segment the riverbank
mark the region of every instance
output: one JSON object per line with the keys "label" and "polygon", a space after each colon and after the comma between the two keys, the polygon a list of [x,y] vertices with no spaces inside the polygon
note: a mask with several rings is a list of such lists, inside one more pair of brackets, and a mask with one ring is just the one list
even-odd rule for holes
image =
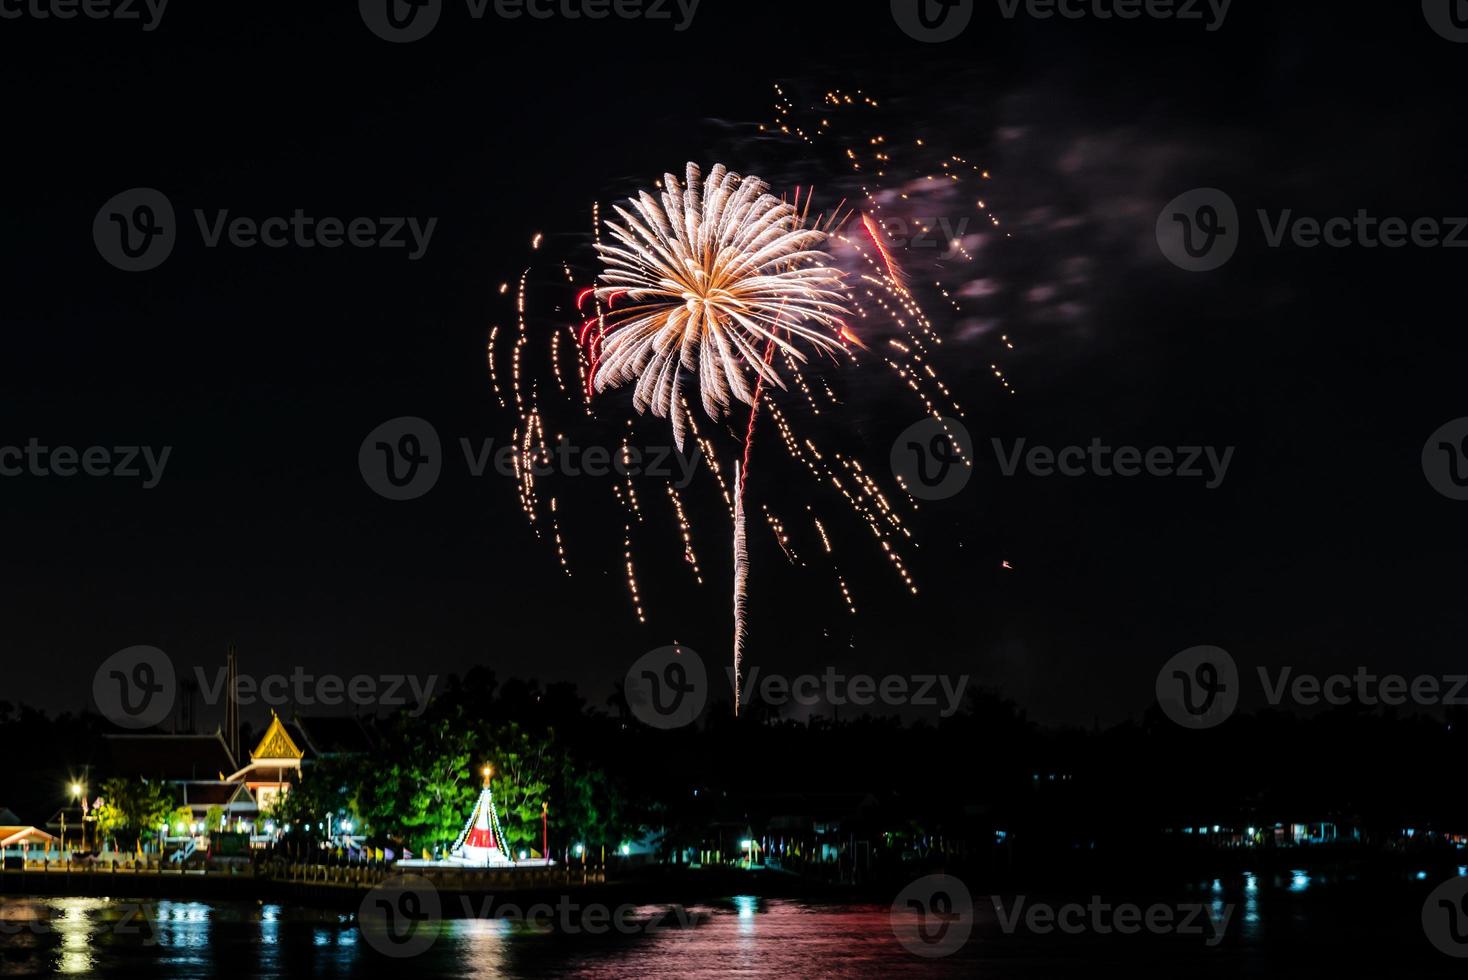
{"label": "riverbank", "polygon": [[402,883],[405,877],[421,886],[425,880],[437,895],[447,917],[460,908],[476,909],[486,897],[511,895],[521,904],[564,901],[602,906],[717,903],[738,895],[839,902],[881,897],[879,892],[847,886],[827,885],[778,871],[719,868],[652,868],[609,879],[601,867],[507,869],[411,868],[293,865],[278,867],[227,866],[220,868],[122,868],[116,865],[90,867],[77,864],[4,870],[0,875],[0,894],[105,898],[277,902],[354,912],[370,890]]}
{"label": "riverbank", "polygon": [[[913,879],[946,870],[937,864],[886,869],[858,883],[833,882],[769,868],[663,866],[608,870],[594,865],[504,869],[404,868],[385,866],[239,863],[189,867],[61,864],[0,869],[0,894],[196,901],[272,902],[354,913],[373,888],[400,886],[405,878],[436,893],[447,917],[482,906],[485,897],[511,897],[519,904],[568,902],[603,906],[720,904],[738,896],[816,904],[886,903]],[[1458,853],[1385,853],[1348,847],[1179,854],[1141,866],[1138,860],[1080,855],[1071,860],[1014,868],[948,866],[947,871],[971,889],[1000,893],[1051,892],[1108,893],[1165,889],[1181,881],[1238,881],[1255,877],[1292,877],[1299,868],[1337,880],[1436,880],[1461,875],[1468,858]]]}

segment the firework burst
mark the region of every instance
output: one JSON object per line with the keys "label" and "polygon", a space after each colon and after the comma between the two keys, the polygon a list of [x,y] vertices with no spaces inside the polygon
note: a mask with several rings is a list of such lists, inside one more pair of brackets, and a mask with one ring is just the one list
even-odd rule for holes
{"label": "firework burst", "polygon": [[[896,239],[902,222],[883,215],[918,189],[988,179],[989,174],[958,156],[930,159],[926,177],[896,173],[896,148],[881,134],[848,140],[838,166],[852,174],[829,178],[846,192],[832,213],[812,216],[813,187],[776,198],[764,181],[714,166],[705,177],[696,165],[611,209],[591,204],[591,247],[570,262],[556,258],[554,282],[547,278],[542,235],[532,241],[530,267],[498,290],[514,301],[513,328],[490,330],[488,356],[493,395],[517,420],[511,438],[521,507],[535,534],[553,542],[563,573],[575,576],[568,554],[574,521],[567,497],[575,496],[579,512],[594,501],[568,487],[560,499],[546,492],[560,485],[548,461],[567,428],[617,429],[618,458],[628,462],[635,423],[598,394],[629,386],[635,411],[670,421],[680,452],[689,443],[701,465],[705,492],[667,485],[654,494],[640,493],[631,472],[606,484],[620,514],[615,521],[595,519],[596,535],[617,529],[619,563],[605,570],[622,576],[637,622],[647,624],[661,593],[640,588],[637,557],[644,543],[674,545],[698,587],[710,573],[695,551],[695,495],[721,502],[732,524],[734,704],[739,713],[740,667],[746,651],[753,538],[745,515],[757,426],[773,428],[770,451],[779,446],[816,491],[845,511],[845,522],[871,534],[845,540],[827,516],[807,502],[808,521],[788,522],[776,510],[799,492],[795,487],[758,505],[756,520],[767,525],[791,567],[820,568],[832,579],[832,596],[852,616],[858,607],[842,566],[866,544],[890,567],[902,592],[918,593],[904,553],[917,545],[907,521],[920,507],[898,477],[896,502],[857,457],[828,443],[847,439],[824,422],[846,404],[832,387],[836,377],[808,355],[830,356],[832,366],[883,365],[924,412],[941,422],[964,415],[935,368],[944,341],[919,304],[918,292],[933,293],[957,315],[963,312],[947,286],[927,279],[934,269]],[[780,93],[777,124],[760,130],[797,138],[810,149],[834,136],[831,118],[844,108],[876,110],[875,101],[832,91],[817,108],[820,131],[800,127],[793,103]],[[542,374],[528,345],[543,337],[548,370]],[[949,250],[965,264],[974,261],[961,239]],[[748,406],[748,418],[728,419],[736,401]],[[701,431],[698,415],[727,422]],[[717,446],[728,438],[739,444],[731,457]],[[1009,394],[1014,392],[996,362],[995,374]]]}
{"label": "firework burst", "polygon": [[[612,308],[598,337],[592,383],[595,392],[635,382],[634,408],[671,420],[676,443],[681,451],[687,432],[682,391],[684,371],[696,375],[704,413],[717,420],[727,412],[732,398],[752,407],[758,403],[748,376],[785,388],[785,383],[767,355],[771,344],[799,363],[807,357],[794,340],[803,340],[818,349],[836,350],[841,344],[829,331],[842,331],[847,314],[839,273],[825,264],[824,232],[807,226],[796,207],[769,194],[765,182],[714,166],[705,184],[698,166],[688,163],[684,182],[665,174],[661,202],[645,192],[614,209],[621,221],[606,222],[615,244],[596,245],[605,265],[595,296]],[[618,300],[631,304],[615,310]]]}

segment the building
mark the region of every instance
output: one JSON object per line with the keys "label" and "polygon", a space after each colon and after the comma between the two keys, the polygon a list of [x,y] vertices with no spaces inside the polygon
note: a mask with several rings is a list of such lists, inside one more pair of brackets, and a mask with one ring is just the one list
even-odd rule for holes
{"label": "building", "polygon": [[34,826],[14,825],[0,825],[0,859],[22,859],[36,856],[33,851],[44,855],[57,840],[54,836]]}
{"label": "building", "polygon": [[256,804],[256,813],[267,811],[300,780],[304,753],[292,739],[278,716],[272,710],[272,720],[266,732],[250,756],[249,764],[230,775],[226,782],[243,785]]}
{"label": "building", "polygon": [[272,713],[272,721],[243,766],[234,756],[224,734],[118,734],[104,736],[107,747],[107,770],[111,775],[166,783],[175,789],[180,806],[190,809],[194,823],[205,823],[212,811],[222,812],[224,828],[252,831],[272,805],[300,781],[303,753],[277,714]]}

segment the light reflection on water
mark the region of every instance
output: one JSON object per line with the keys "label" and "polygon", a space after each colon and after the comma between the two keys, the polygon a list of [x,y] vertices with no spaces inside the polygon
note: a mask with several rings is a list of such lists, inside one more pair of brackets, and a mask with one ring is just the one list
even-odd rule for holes
{"label": "light reflection on water", "polygon": [[[222,975],[376,977],[478,976],[483,977],[697,978],[723,976],[961,977],[972,975],[973,963],[962,954],[937,962],[912,957],[895,940],[886,906],[813,906],[742,895],[720,904],[689,909],[693,925],[652,930],[650,934],[563,935],[544,926],[487,918],[446,920],[437,926],[434,945],[420,957],[395,961],[370,948],[347,915],[271,904],[144,901],[71,898],[0,898],[0,976],[69,975],[172,978]],[[640,923],[658,919],[666,907],[637,907],[629,918]]]}
{"label": "light reflection on water", "polygon": [[[1094,953],[1126,955],[1141,952],[1167,976],[1268,975],[1265,965],[1279,951],[1334,949],[1342,963],[1356,963],[1366,950],[1402,947],[1435,956],[1422,939],[1414,912],[1398,921],[1383,910],[1421,902],[1431,882],[1416,890],[1416,872],[1400,874],[1400,881],[1360,883],[1348,875],[1294,869],[1205,879],[1179,901],[1204,901],[1218,921],[1231,906],[1234,913],[1223,949],[1209,951],[1176,937],[1039,936],[1001,932],[991,897],[975,888],[975,939],[959,953],[940,959],[917,958],[895,941],[891,909],[877,905],[813,905],[746,895],[691,909],[692,922],[641,933],[566,934],[549,927],[488,918],[448,920],[435,927],[432,947],[415,959],[393,959],[372,948],[347,914],[264,903],[141,902],[77,898],[0,898],[0,976],[209,977],[216,976],[389,978],[403,980],[443,976],[531,978],[577,976],[595,980],[736,977],[982,977],[986,980],[1047,976],[1060,964],[1085,965]],[[644,906],[629,917],[637,922],[660,921],[664,907]],[[1358,939],[1358,948],[1321,942],[1330,936]],[[1032,896],[1033,902],[1076,900],[1076,896]]]}

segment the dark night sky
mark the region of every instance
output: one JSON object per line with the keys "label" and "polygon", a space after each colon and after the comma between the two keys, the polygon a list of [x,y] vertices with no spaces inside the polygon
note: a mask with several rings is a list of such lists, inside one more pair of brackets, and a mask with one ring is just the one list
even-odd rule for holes
{"label": "dark night sky", "polygon": [[[834,83],[892,100],[906,122],[994,170],[993,196],[1016,239],[995,261],[994,324],[1020,340],[1006,367],[1022,394],[1006,398],[989,375],[993,336],[948,345],[944,365],[986,462],[962,498],[924,509],[912,567],[924,591],[906,598],[874,553],[850,571],[863,614],[845,618],[824,579],[786,573],[768,535],[756,535],[753,660],[768,670],[966,671],[1052,721],[1116,721],[1147,707],[1157,666],[1182,647],[1218,643],[1246,666],[1451,672],[1461,667],[1466,510],[1428,487],[1418,457],[1433,429],[1466,414],[1460,296],[1468,251],[1265,249],[1256,222],[1235,260],[1215,274],[1187,275],[1158,255],[1151,228],[1166,201],[1195,186],[1225,187],[1242,209],[1413,217],[1468,214],[1461,92],[1468,50],[1433,35],[1415,4],[1237,3],[1218,33],[1194,24],[1005,21],[986,3],[962,40],[921,46],[895,28],[885,3],[704,1],[689,32],[641,22],[470,22],[457,4],[422,43],[390,46],[369,34],[350,3],[301,10],[234,3],[171,6],[154,33],[121,23],[0,21],[8,175],[0,268],[0,445],[172,445],[163,483],[22,477],[0,480],[4,699],[73,710],[86,701],[95,664],[125,645],[157,644],[183,664],[216,664],[233,641],[249,671],[452,672],[482,662],[500,674],[577,681],[598,699],[639,653],[677,638],[722,664],[727,644],[726,541],[712,530],[699,544],[711,581],[700,594],[684,590],[675,548],[641,555],[651,623],[637,626],[610,552],[567,581],[524,524],[509,480],[470,480],[459,465],[422,501],[392,504],[371,494],[356,468],[357,445],[371,428],[394,416],[422,415],[449,441],[507,434],[484,369],[485,332],[509,312],[496,286],[519,273],[531,234],[584,233],[588,206],[733,143],[744,167],[790,168],[799,151],[741,142],[746,124],[769,118],[772,81],[804,94]],[[128,275],[101,261],[88,230],[103,201],[134,185],[161,188],[178,207],[270,214],[438,216],[425,259],[374,250],[204,249],[191,227],[161,269]],[[1169,480],[999,479],[983,449],[992,435],[1036,442],[1237,446],[1229,480],[1216,492]],[[853,406],[850,427],[880,471],[894,435],[919,417],[910,403],[877,393]],[[1071,316],[1036,309],[1023,298],[1079,258],[1086,271]]]}

